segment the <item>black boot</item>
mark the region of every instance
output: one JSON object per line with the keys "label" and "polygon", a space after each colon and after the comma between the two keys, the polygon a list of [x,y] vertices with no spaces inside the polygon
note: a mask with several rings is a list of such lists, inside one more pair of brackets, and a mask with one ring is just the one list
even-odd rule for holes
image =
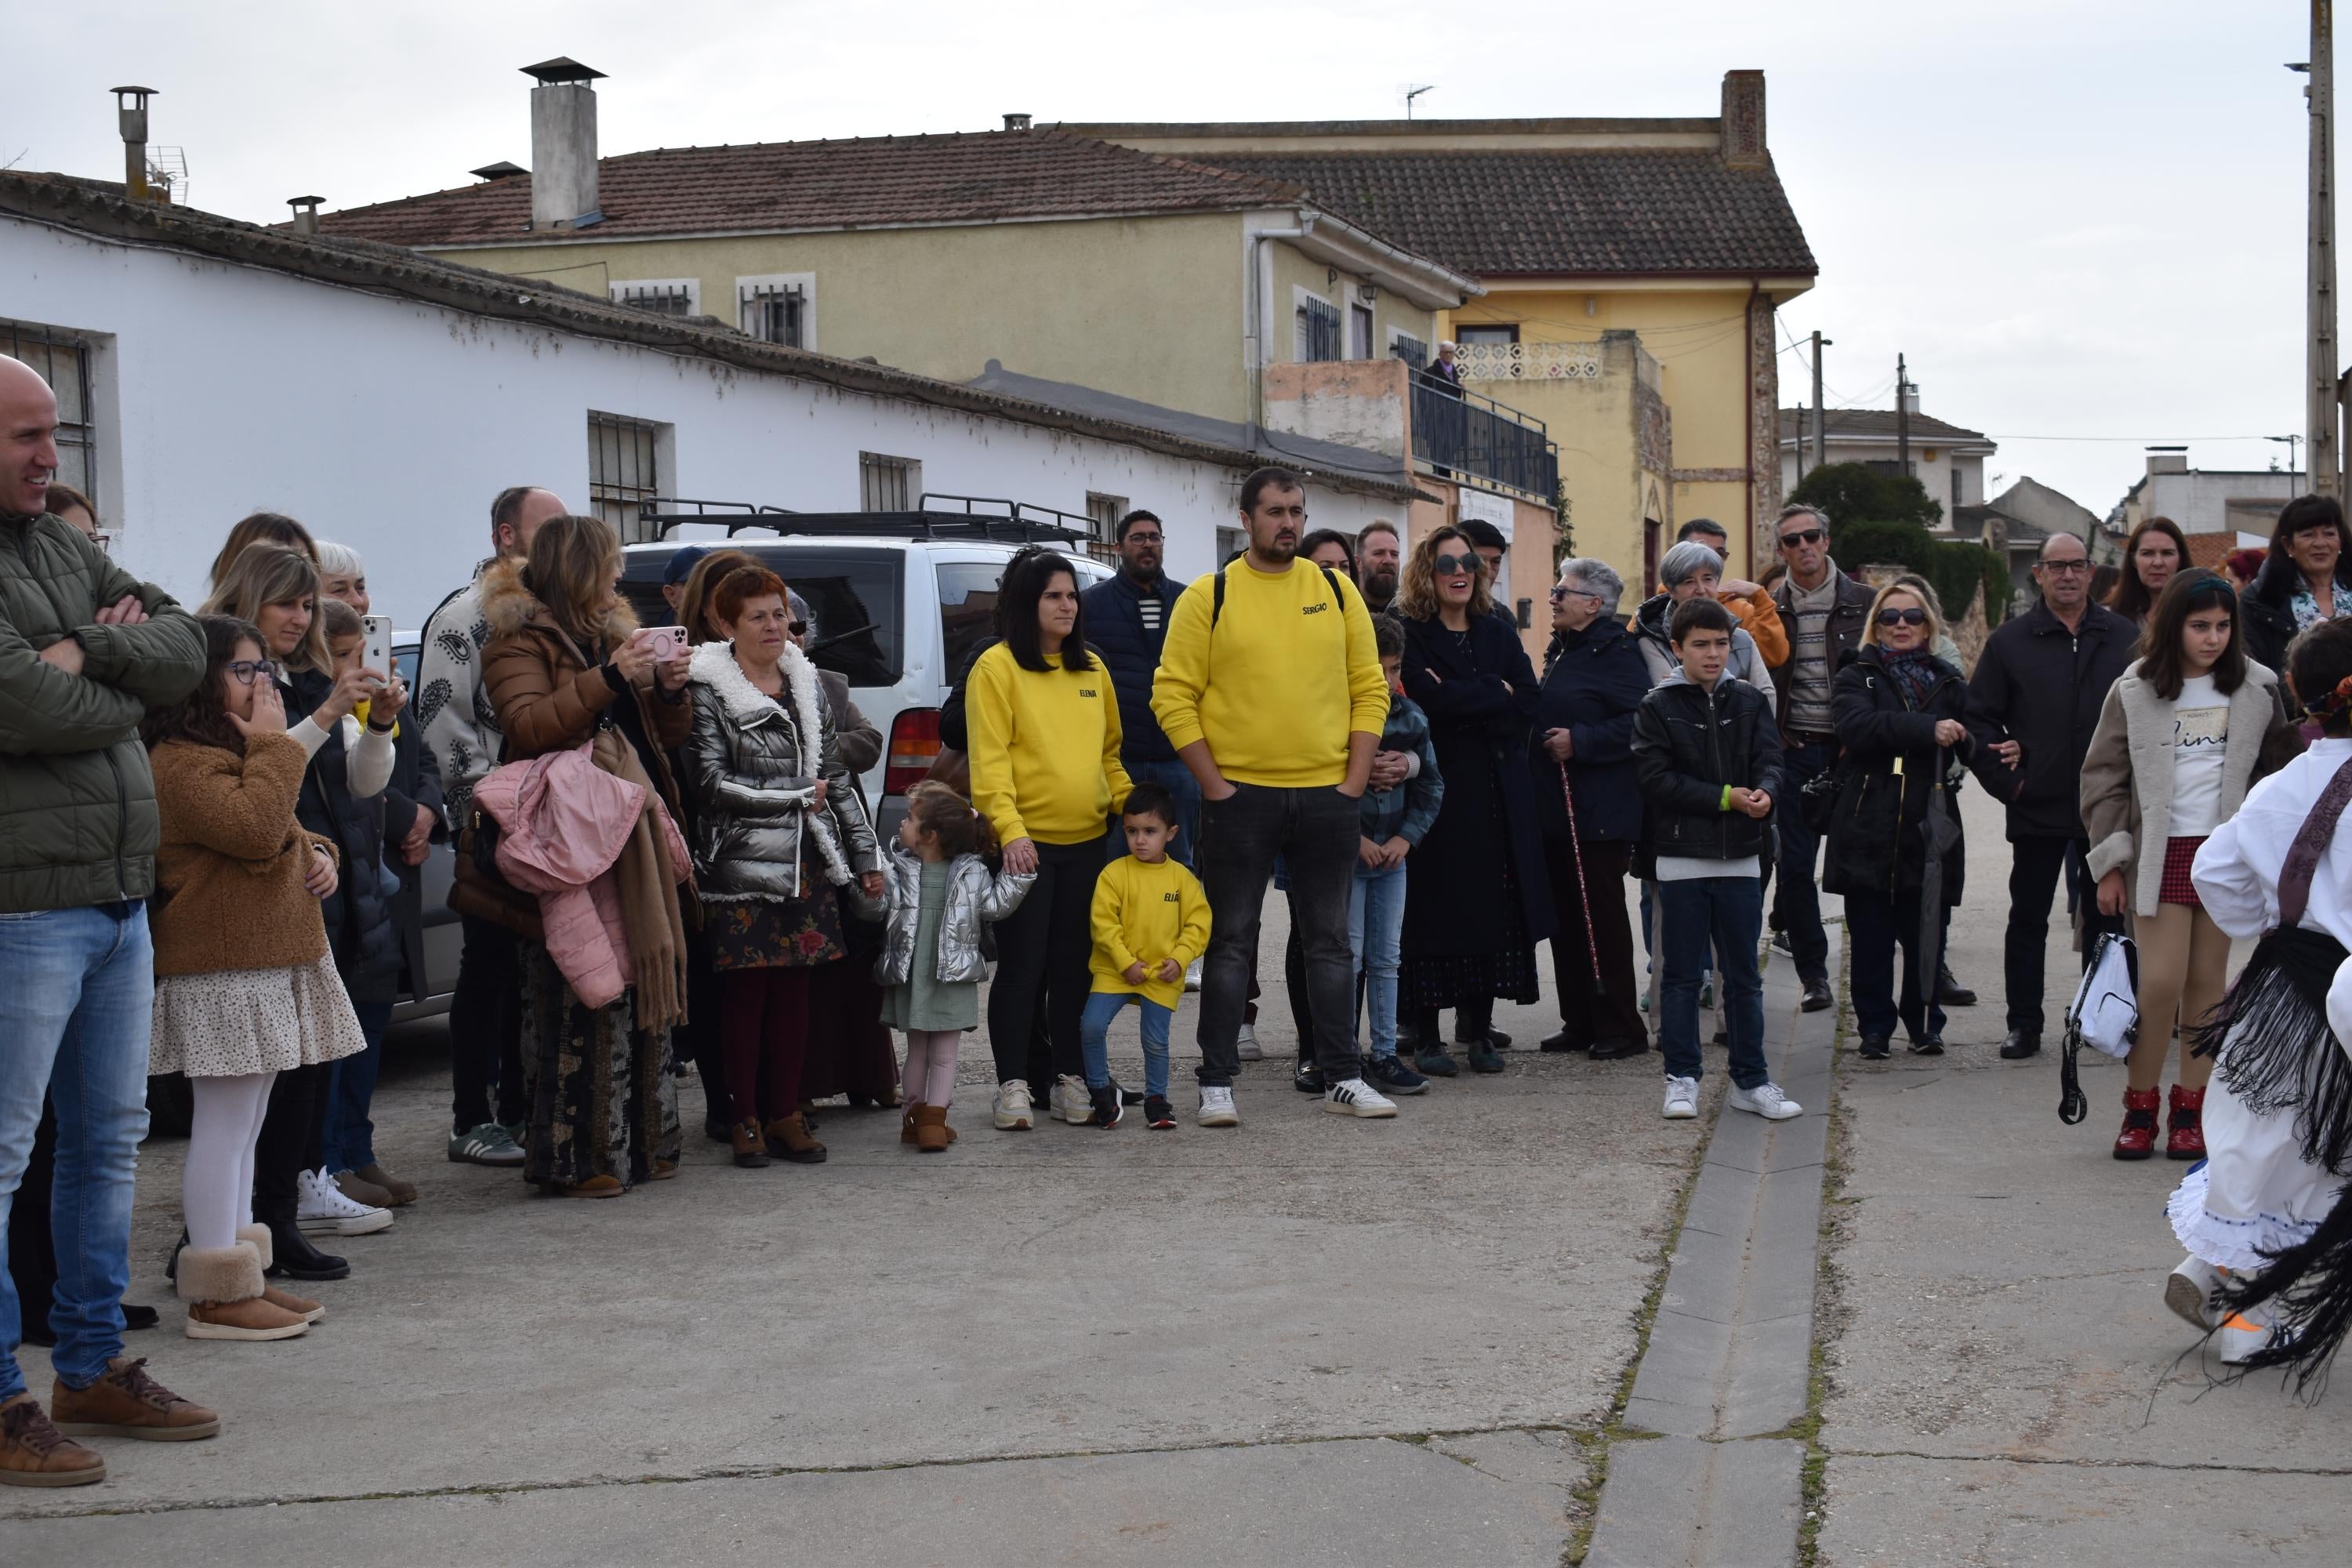
{"label": "black boot", "polygon": [[292,1220],[268,1222],[272,1237],[273,1260],[267,1271],[268,1276],[307,1280],[333,1280],[347,1278],[351,1271],[347,1259],[318,1251]]}
{"label": "black boot", "polygon": [[1977,1005],[1979,995],[1974,991],[1960,984],[1953,975],[1948,962],[1939,965],[1938,979],[1938,1001],[1944,1006],[1972,1006]]}

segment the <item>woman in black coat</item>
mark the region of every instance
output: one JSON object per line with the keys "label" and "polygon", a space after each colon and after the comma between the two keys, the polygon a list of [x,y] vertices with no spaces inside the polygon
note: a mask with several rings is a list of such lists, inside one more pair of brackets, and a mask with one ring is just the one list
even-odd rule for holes
{"label": "woman in black coat", "polygon": [[1487,573],[1468,536],[1449,525],[1418,541],[1404,573],[1397,601],[1407,626],[1402,672],[1405,693],[1424,710],[1446,795],[1435,824],[1410,858],[1397,1008],[1416,1037],[1418,1070],[1450,1077],[1457,1070],[1438,1033],[1438,1012],[1455,1009],[1455,1040],[1465,1047],[1473,1070],[1499,1073],[1505,1066],[1486,1037],[1496,997],[1533,1004],[1540,995],[1533,949],[1554,933],[1554,915],[1546,879],[1526,749],[1538,687],[1514,626],[1493,613]]}
{"label": "woman in black coat", "polygon": [[[1834,819],[1829,828],[1822,888],[1845,896],[1853,1003],[1864,1058],[1883,1060],[1898,1021],[1917,1055],[1940,1055],[1944,1010],[1931,1002],[1923,1009],[1943,952],[1951,909],[1960,902],[1965,850],[1949,773],[1973,755],[1975,742],[1963,722],[1968,689],[1960,671],[1931,651],[1942,629],[1935,608],[1912,590],[1898,583],[1878,592],[1859,647],[1845,655],[1832,683],[1832,721],[1842,751]],[[1897,942],[1905,958],[1899,1005],[1893,983]],[[1947,847],[1933,866],[1928,847],[1931,826]],[[1939,883],[1933,907],[1923,904],[1930,879]],[[1930,914],[1935,933],[1922,941]]]}
{"label": "woman in black coat", "polygon": [[[1638,1055],[1648,1047],[1647,1030],[1640,1013],[1623,883],[1643,827],[1643,806],[1631,749],[1634,714],[1651,685],[1645,659],[1633,636],[1614,618],[1623,582],[1611,567],[1596,559],[1566,562],[1551,595],[1553,637],[1537,704],[1527,759],[1557,929],[1551,942],[1561,1029],[1541,1042],[1545,1051],[1590,1049],[1598,1060]],[[1567,801],[1573,791],[1575,818],[1571,834]]]}
{"label": "woman in black coat", "polygon": [[2291,501],[2282,510],[2265,561],[2252,585],[2242,594],[2242,634],[2247,656],[2276,672],[2287,668],[2287,650],[2296,636],[2314,626],[2352,613],[2352,531],[2347,531],[2341,505],[2332,498],[2308,494]]}

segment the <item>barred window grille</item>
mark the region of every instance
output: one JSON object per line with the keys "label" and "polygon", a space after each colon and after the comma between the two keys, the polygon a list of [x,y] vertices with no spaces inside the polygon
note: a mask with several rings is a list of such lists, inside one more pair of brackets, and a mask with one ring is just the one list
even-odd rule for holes
{"label": "barred window grille", "polygon": [[1425,368],[1430,363],[1427,344],[1413,337],[1400,333],[1393,340],[1391,345],[1392,355],[1407,363],[1410,368],[1417,372]]}
{"label": "barred window grille", "polygon": [[804,346],[805,292],[799,285],[754,285],[740,289],[740,325],[743,331],[759,341],[798,348]]}
{"label": "barred window grille", "polygon": [[1086,510],[1092,526],[1087,552],[1096,559],[1114,563],[1118,559],[1116,539],[1118,521],[1130,510],[1129,498],[1103,493],[1088,491],[1086,500]]}
{"label": "barred window grille", "polygon": [[0,352],[29,366],[49,384],[58,400],[59,421],[55,438],[58,463],[56,479],[89,496],[103,509],[98,485],[97,427],[93,407],[92,353],[89,344],[68,333],[37,325],[0,321]]}
{"label": "barred window grille", "polygon": [[663,494],[659,464],[660,426],[653,422],[592,411],[587,417],[591,453],[590,497],[593,512],[611,525],[625,542],[635,542],[655,537],[655,525],[646,524],[641,516],[643,504]]}
{"label": "barred window grille", "polygon": [[919,462],[912,459],[866,452],[860,452],[861,510],[869,512],[907,511],[916,510],[916,502],[920,494]]}
{"label": "barred window grille", "polygon": [[1339,311],[1334,305],[1312,297],[1301,299],[1297,313],[1297,358],[1302,362],[1337,361],[1341,357],[1341,325]]}
{"label": "barred window grille", "polygon": [[681,283],[619,283],[612,285],[611,296],[615,302],[663,315],[683,319],[697,314],[691,286]]}

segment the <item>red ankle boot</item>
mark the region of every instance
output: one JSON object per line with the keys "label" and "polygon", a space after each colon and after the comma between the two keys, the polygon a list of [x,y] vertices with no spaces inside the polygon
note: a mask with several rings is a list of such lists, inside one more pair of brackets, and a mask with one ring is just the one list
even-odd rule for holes
{"label": "red ankle boot", "polygon": [[2157,1126],[2157,1113],[2161,1101],[2160,1090],[2152,1088],[2144,1091],[2126,1089],[2123,1098],[2126,1112],[2123,1126],[2112,1151],[2117,1160],[2137,1161],[2151,1158]]}
{"label": "red ankle boot", "polygon": [[2201,1126],[2201,1110],[2206,1092],[2205,1089],[2189,1089],[2176,1084],[2170,1090],[2169,1127],[2166,1152],[2168,1159],[2190,1161],[2205,1158],[2207,1150]]}

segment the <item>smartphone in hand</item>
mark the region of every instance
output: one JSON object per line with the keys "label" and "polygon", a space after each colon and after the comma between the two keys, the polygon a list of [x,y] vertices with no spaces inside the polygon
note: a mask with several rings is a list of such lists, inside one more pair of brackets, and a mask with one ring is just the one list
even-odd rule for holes
{"label": "smartphone in hand", "polygon": [[362,668],[376,671],[389,681],[396,672],[393,661],[393,622],[390,616],[369,615],[362,617],[364,631]]}
{"label": "smartphone in hand", "polygon": [[689,651],[685,627],[673,626],[659,627],[640,627],[632,635],[635,641],[651,649],[658,661],[668,662],[686,657]]}

